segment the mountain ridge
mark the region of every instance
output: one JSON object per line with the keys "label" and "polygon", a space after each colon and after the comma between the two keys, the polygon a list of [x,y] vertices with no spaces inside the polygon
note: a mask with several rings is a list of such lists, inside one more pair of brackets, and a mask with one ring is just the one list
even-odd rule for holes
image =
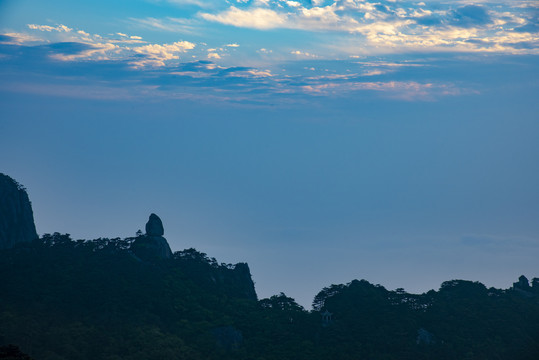
{"label": "mountain ridge", "polygon": [[362,279],[323,288],[315,297],[310,312],[284,293],[258,300],[248,263],[224,264],[194,249],[171,252],[165,238],[163,224],[157,215],[151,214],[146,227],[146,235],[139,231],[136,237],[86,240],[73,240],[69,234],[52,233],[29,241],[16,241],[14,246],[0,250],[0,276],[3,286],[0,295],[0,347],[3,352],[26,358],[24,352],[37,360],[71,360],[102,359],[106,360],[197,359],[315,360],[322,359],[500,359],[535,360],[539,354],[539,278],[533,278],[531,282],[523,275],[508,289],[488,288],[479,282],[454,280],[444,282],[438,291],[431,290],[422,294],[410,294],[401,289],[391,291]]}

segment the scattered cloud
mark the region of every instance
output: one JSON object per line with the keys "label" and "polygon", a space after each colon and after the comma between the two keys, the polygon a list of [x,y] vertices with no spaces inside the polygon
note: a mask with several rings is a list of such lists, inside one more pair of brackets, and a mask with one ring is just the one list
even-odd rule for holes
{"label": "scattered cloud", "polygon": [[[196,6],[201,9],[190,9],[191,18],[128,18],[125,29],[116,29],[107,34],[94,34],[79,28],[60,24],[28,24],[23,31],[0,34],[0,62],[18,57],[9,49],[26,49],[22,53],[51,62],[93,63],[101,69],[104,63],[116,63],[129,68],[124,74],[149,74],[185,87],[197,85],[206,90],[214,88],[224,93],[231,89],[240,94],[295,94],[299,96],[339,96],[361,91],[403,100],[431,100],[440,97],[474,93],[474,91],[448,81],[416,80],[404,79],[399,75],[430,65],[395,61],[372,61],[371,55],[443,53],[539,54],[539,8],[532,2],[523,1],[514,6],[502,5],[492,6],[488,2],[416,3],[404,1],[344,0],[261,0],[245,1],[231,0],[225,3],[214,1],[209,5],[187,0],[175,2],[182,6]],[[212,43],[205,32],[214,25],[253,29],[260,32],[284,28],[280,42],[264,42],[263,36],[255,38],[245,30],[239,29]],[[168,43],[152,43],[148,30],[163,33],[170,39]],[[339,59],[349,66],[346,70],[341,68],[331,69],[321,62]],[[287,62],[298,64],[294,69],[282,70]],[[286,35],[295,32],[300,35],[289,40]],[[157,80],[151,86],[165,87]],[[207,61],[188,61],[194,58]],[[229,94],[230,99],[238,96]]]}
{"label": "scattered cloud", "polygon": [[[479,1],[472,4],[466,1],[426,3],[415,3],[403,1],[348,0],[306,1],[292,0],[236,1],[224,3],[210,0],[211,4],[191,13],[191,17],[184,18],[166,17],[129,18],[126,22],[130,28],[155,31],[186,34],[202,37],[212,23],[264,31],[276,29],[299,30],[312,33],[312,51],[320,58],[327,58],[396,53],[429,51],[442,52],[488,52],[518,54],[539,54],[539,7],[531,1],[517,1],[511,6],[502,4],[494,6],[487,1]],[[96,34],[92,35],[79,29],[74,29],[62,24],[29,24],[28,29],[41,32],[50,41],[78,41],[90,43],[140,44],[145,43],[140,36],[129,35],[125,30],[116,32],[114,37],[103,41]],[[247,44],[243,47],[242,58],[246,59],[246,51],[251,51],[253,55],[265,53]],[[293,47],[283,38],[283,49],[273,48],[274,54],[283,54],[284,47]],[[219,46],[225,49],[237,47],[237,42]],[[197,5],[198,1],[180,1],[184,4]],[[287,51],[289,58],[301,55]],[[218,52],[221,57],[226,50]]]}
{"label": "scattered cloud", "polygon": [[297,50],[293,51],[291,51],[291,54],[304,57],[310,57],[314,58],[317,57],[317,56],[308,52],[304,52]]}
{"label": "scattered cloud", "polygon": [[132,64],[138,67],[150,65],[153,66],[165,66],[165,61],[179,59],[179,54],[195,48],[195,44],[188,41],[180,41],[172,44],[165,44],[161,45],[157,44],[152,44],[133,48],[134,52],[143,56],[142,58],[132,62]]}
{"label": "scattered cloud", "polygon": [[[130,51],[116,44],[108,43],[85,44],[81,43],[58,43],[34,46],[10,45],[0,45],[0,71],[5,81],[1,88],[7,91],[37,91],[45,88],[44,79],[54,77],[54,92],[63,97],[70,91],[76,91],[79,96],[85,96],[80,90],[85,86],[91,87],[87,95],[93,97],[98,93],[110,93],[102,87],[119,87],[123,81],[130,90],[124,93],[132,97],[147,95],[150,88],[154,96],[166,98],[183,97],[239,102],[244,101],[266,103],[270,99],[291,103],[312,97],[349,97],[360,91],[401,101],[433,101],[441,97],[473,94],[473,91],[447,81],[425,81],[403,79],[403,74],[398,76],[399,80],[390,77],[391,73],[414,67],[410,64],[377,61],[371,62],[350,60],[344,63],[338,61],[333,63],[307,58],[302,59],[304,66],[274,71],[264,68],[219,65],[210,61],[181,61],[181,55],[194,49],[196,44],[186,41],[167,44],[153,44],[133,47]],[[207,52],[209,60],[218,60],[222,56],[218,52]],[[73,87],[73,78],[78,78],[77,87]],[[369,79],[378,74],[375,82]],[[1,40],[11,40],[5,36]]]}
{"label": "scattered cloud", "polygon": [[[279,28],[284,29],[295,29],[314,32],[323,32],[342,33],[344,45],[339,49],[344,52],[361,47],[366,54],[426,50],[443,51],[514,52],[518,49],[520,53],[536,53],[539,46],[539,23],[536,17],[531,16],[528,7],[516,8],[487,6],[486,2],[466,3],[456,7],[443,3],[430,4],[389,1],[384,3],[367,1],[345,0],[308,2],[282,1],[242,4],[242,7],[234,6],[212,13],[201,13],[200,17],[205,20],[231,26],[266,30]],[[504,38],[519,32],[526,32],[532,34],[523,42],[523,46],[508,46]],[[475,42],[479,39],[488,39],[481,43]],[[344,34],[358,35],[351,38]],[[333,44],[325,45],[335,48]]]}
{"label": "scattered cloud", "polygon": [[36,30],[50,32],[54,31],[59,32],[70,32],[73,30],[72,29],[64,25],[52,26],[44,25],[28,24],[28,28],[34,30]]}

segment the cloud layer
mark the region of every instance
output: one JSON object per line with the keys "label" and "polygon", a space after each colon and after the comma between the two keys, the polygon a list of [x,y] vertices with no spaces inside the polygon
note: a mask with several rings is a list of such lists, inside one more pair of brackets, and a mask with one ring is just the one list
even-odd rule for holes
{"label": "cloud layer", "polygon": [[[477,93],[474,87],[448,79],[424,79],[401,75],[410,74],[437,64],[439,53],[455,58],[461,55],[481,57],[485,54],[535,56],[539,54],[539,4],[527,1],[500,2],[495,5],[485,1],[472,4],[465,1],[448,3],[432,2],[341,0],[292,1],[288,0],[260,0],[225,2],[178,1],[169,1],[175,9],[185,9],[166,17],[151,16],[146,18],[127,17],[114,31],[94,33],[70,23],[31,23],[16,31],[11,29],[0,34],[0,62],[9,65],[13,71],[28,72],[23,66],[30,63],[50,75],[61,66],[84,69],[92,74],[109,69],[112,64],[120,68],[121,80],[128,80],[138,88],[128,93],[146,93],[148,89],[154,89],[156,94],[170,96],[215,96],[226,101],[262,101],[269,96],[282,102],[298,96],[315,97],[347,96],[360,92],[407,100],[432,100],[440,97]],[[379,56],[395,56],[399,58],[382,60]],[[55,75],[57,79],[63,78],[64,70]],[[165,37],[167,41],[154,41]]]}
{"label": "cloud layer", "polygon": [[[539,4],[528,1],[515,1],[492,4],[485,1],[473,4],[465,2],[414,2],[404,1],[328,0],[306,1],[272,0],[235,1],[231,4],[213,1],[207,3],[177,0],[169,2],[180,8],[187,6],[196,10],[175,12],[176,16],[138,18],[130,17],[124,20],[125,28],[112,34],[93,34],[72,24],[26,24],[24,31],[4,31],[4,35],[12,37],[11,42],[22,44],[40,42],[82,42],[103,50],[86,53],[88,58],[128,56],[139,57],[132,62],[138,66],[163,66],[172,60],[178,60],[193,56],[203,59],[210,58],[231,63],[253,64],[262,59],[267,62],[297,59],[298,54],[309,54],[321,59],[344,59],[349,56],[420,52],[463,52],[529,54],[539,54]],[[147,33],[149,31],[162,33],[173,41],[159,42],[145,40],[138,32]],[[280,31],[275,37],[281,39],[279,44],[251,32],[262,33]],[[219,32],[227,33],[228,39],[216,44]],[[225,44],[244,45],[238,53],[232,53],[233,48]],[[212,48],[220,50],[208,52]]]}
{"label": "cloud layer", "polygon": [[[433,101],[450,96],[472,95],[481,92],[474,85],[465,83],[451,75],[435,76],[438,67],[452,68],[454,57],[450,55],[429,59],[428,64],[423,58],[385,60],[369,58],[330,61],[317,59],[300,52],[301,59],[285,63],[273,68],[218,65],[217,49],[207,49],[207,60],[187,60],[179,58],[196,48],[195,44],[185,41],[171,44],[135,46],[129,54],[119,45],[109,43],[92,45],[76,42],[67,42],[30,46],[5,43],[0,46],[0,76],[4,79],[0,90],[14,92],[45,93],[52,95],[73,97],[124,98],[189,99],[201,101],[253,104],[264,106],[278,104],[299,104],[321,98],[380,97],[402,101]],[[480,65],[476,58],[469,60],[458,60],[456,64],[470,64],[475,67]],[[10,41],[10,37],[4,36],[0,41]],[[103,56],[110,52],[118,56]],[[232,49],[238,48],[233,44],[229,44]]]}
{"label": "cloud layer", "polygon": [[531,52],[531,46],[521,47],[521,43],[532,44],[536,51],[538,43],[537,14],[538,5],[531,2],[521,1],[492,5],[485,2],[480,5],[461,3],[448,3],[432,2],[428,4],[403,1],[390,1],[372,2],[360,0],[348,0],[305,2],[279,0],[241,3],[213,13],[203,11],[198,15],[205,20],[219,23],[224,25],[261,30],[276,29],[294,29],[312,32],[347,33],[355,36],[340,42],[340,50],[344,52],[362,51],[369,54],[385,52],[424,50],[483,51],[508,52]]}

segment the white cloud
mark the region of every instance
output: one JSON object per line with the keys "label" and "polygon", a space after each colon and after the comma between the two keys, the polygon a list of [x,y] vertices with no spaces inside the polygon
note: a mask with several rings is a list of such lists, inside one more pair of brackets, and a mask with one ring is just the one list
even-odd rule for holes
{"label": "white cloud", "polygon": [[132,49],[135,53],[141,54],[146,56],[146,59],[135,61],[132,63],[136,66],[143,66],[147,65],[158,66],[165,66],[165,61],[179,59],[179,54],[195,48],[195,44],[187,41],[180,41],[172,44],[165,44],[161,45],[157,44],[152,44],[144,46],[136,47]]}
{"label": "white cloud", "polygon": [[270,29],[280,27],[282,27],[286,22],[287,15],[268,9],[257,8],[246,10],[242,10],[233,6],[232,6],[227,10],[215,15],[207,13],[200,14],[200,16],[206,20],[239,27],[243,27],[259,29]]}
{"label": "white cloud", "polygon": [[[256,60],[244,58],[243,66],[263,61],[284,60],[291,57],[303,60],[307,58],[337,58],[412,51],[452,51],[539,54],[539,33],[517,30],[530,24],[537,7],[535,2],[519,2],[519,6],[500,5],[496,7],[487,5],[489,18],[493,21],[462,26],[447,21],[448,16],[469,2],[458,0],[451,5],[437,1],[437,6],[399,2],[382,2],[366,0],[315,0],[310,2],[291,0],[229,0],[218,4],[217,0],[210,0],[212,5],[194,18],[157,18],[129,19],[128,25],[162,31],[203,34],[201,25],[208,21],[232,26],[265,30],[276,28],[308,31],[312,33],[307,46],[311,52],[291,48],[286,38],[282,38],[282,47],[272,45],[274,56],[268,56],[273,51],[259,47],[271,45],[264,43],[242,43],[242,56],[251,51],[260,54]],[[138,55],[131,63],[137,66],[164,66],[166,61],[179,59],[182,53],[196,46],[188,41],[171,44],[148,44],[139,36],[130,36],[128,32],[122,31],[102,36],[60,24],[54,25],[27,24],[30,33],[39,35],[42,39],[18,33],[3,41],[15,44],[38,42],[77,42],[94,45],[96,50],[86,51],[76,55],[59,55],[62,60],[73,60],[87,58],[123,58]],[[240,47],[237,43],[222,43],[219,48],[206,49],[206,45],[192,55],[212,58],[231,57],[240,53],[228,49]],[[387,71],[387,67],[365,71],[362,75],[372,76]],[[189,4],[202,3],[194,0],[178,1],[176,3]]]}
{"label": "white cloud", "polygon": [[15,44],[19,45],[29,43],[37,42],[41,42],[44,40],[28,34],[22,33],[4,33],[6,34],[1,34],[4,35],[10,38],[2,42],[2,43],[7,44]]}
{"label": "white cloud", "polygon": [[300,50],[294,50],[296,51],[291,51],[291,54],[306,57],[317,57],[316,55],[306,52],[298,51]]}
{"label": "white cloud", "polygon": [[334,12],[337,10],[336,3],[332,4],[332,5],[324,7],[313,7],[309,9],[307,8],[300,8],[300,14],[307,18],[315,18],[321,21],[330,21],[334,22],[339,20],[339,16]]}
{"label": "white cloud", "polygon": [[253,28],[263,30],[278,28],[298,29],[316,31],[326,30],[333,31],[350,31],[359,23],[350,16],[341,16],[337,14],[336,10],[342,10],[335,3],[329,6],[308,8],[301,6],[293,7],[290,12],[279,11],[257,7],[249,8],[245,10],[237,8],[233,6],[226,10],[216,14],[203,13],[199,15],[206,20],[232,26],[240,27]]}
{"label": "white cloud", "polygon": [[366,71],[361,75],[366,76],[372,76],[381,75],[387,73],[387,71],[385,71],[378,69],[374,69]]}
{"label": "white cloud", "polygon": [[50,32],[54,31],[59,32],[70,32],[73,30],[72,29],[64,25],[59,24],[61,25],[55,26],[56,27],[46,25],[28,24],[28,28],[35,30]]}
{"label": "white cloud", "polygon": [[[367,54],[424,50],[484,51],[515,52],[518,44],[507,45],[505,38],[510,37],[522,43],[518,51],[524,53],[539,53],[539,36],[532,34],[525,39],[514,35],[513,28],[524,25],[525,19],[524,13],[529,10],[515,10],[507,7],[498,9],[490,6],[488,16],[494,20],[490,22],[480,22],[467,26],[443,20],[455,12],[454,7],[442,3],[435,7],[428,8],[427,5],[410,4],[405,7],[398,1],[387,3],[382,7],[381,3],[361,0],[338,0],[324,6],[325,1],[316,1],[309,5],[305,5],[293,0],[280,0],[272,3],[271,8],[263,8],[258,1],[240,9],[232,6],[226,10],[212,14],[206,13],[200,15],[203,19],[228,25],[264,30],[277,28],[296,29],[315,32],[336,32],[356,34],[356,40],[342,37],[344,43],[349,42],[339,49],[345,53],[362,49],[359,53]],[[336,50],[336,44],[322,44]],[[287,7],[279,6],[286,3]]]}
{"label": "white cloud", "polygon": [[272,75],[270,70],[258,70],[253,69],[246,72],[256,77],[270,77],[274,76]]}
{"label": "white cloud", "polygon": [[286,1],[286,4],[291,7],[295,7],[296,8],[301,7],[301,3],[300,3],[296,1]]}

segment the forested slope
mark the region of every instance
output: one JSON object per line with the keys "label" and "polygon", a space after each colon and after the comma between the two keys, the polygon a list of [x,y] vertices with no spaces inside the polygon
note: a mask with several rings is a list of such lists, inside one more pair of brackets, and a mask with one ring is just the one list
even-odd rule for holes
{"label": "forested slope", "polygon": [[392,292],[364,280],[326,287],[314,298],[312,311],[307,311],[283,293],[258,301],[247,264],[222,264],[193,249],[176,252],[171,258],[142,257],[132,247],[138,238],[76,241],[55,232],[31,243],[20,244],[12,249],[0,251],[0,276],[2,280],[0,299],[0,345],[14,344],[35,360],[70,359],[336,359],[537,359],[539,352],[539,286],[536,278],[530,287],[524,277],[509,290],[489,289],[477,282],[454,280],[443,283],[440,289],[419,295],[409,294],[401,289]]}

